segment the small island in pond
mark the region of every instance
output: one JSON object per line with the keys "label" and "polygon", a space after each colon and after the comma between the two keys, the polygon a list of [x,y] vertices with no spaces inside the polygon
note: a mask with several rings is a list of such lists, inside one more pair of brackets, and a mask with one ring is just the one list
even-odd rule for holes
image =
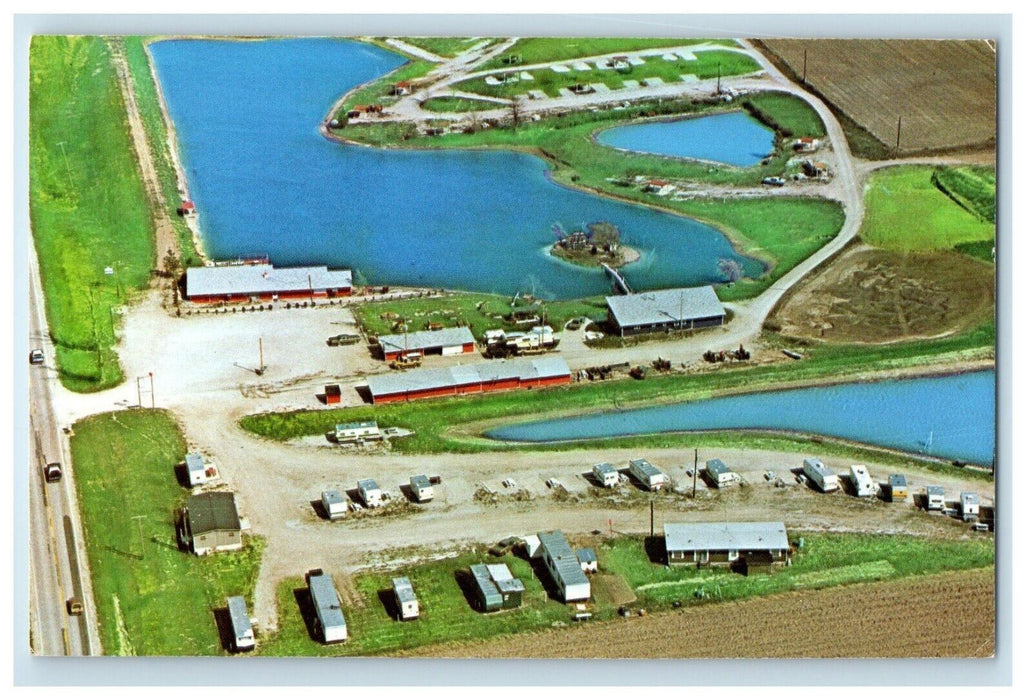
{"label": "small island in pond", "polygon": [[626,245],[621,244],[621,235],[618,227],[608,222],[602,221],[585,225],[582,229],[566,232],[560,224],[553,224],[553,231],[557,239],[551,248],[551,254],[569,262],[588,267],[594,267],[604,263],[615,269],[638,260],[641,256],[638,251]]}

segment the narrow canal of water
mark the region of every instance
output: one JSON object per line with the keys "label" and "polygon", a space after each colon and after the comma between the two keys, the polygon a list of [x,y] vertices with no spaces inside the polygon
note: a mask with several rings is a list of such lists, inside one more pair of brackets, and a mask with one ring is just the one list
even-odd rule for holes
{"label": "narrow canal of water", "polygon": [[827,386],[739,395],[648,408],[596,413],[575,417],[505,426],[487,433],[494,439],[525,442],[547,442],[655,433],[731,429],[782,430],[827,436],[986,466],[995,460],[995,380],[993,371],[980,371],[963,374]]}

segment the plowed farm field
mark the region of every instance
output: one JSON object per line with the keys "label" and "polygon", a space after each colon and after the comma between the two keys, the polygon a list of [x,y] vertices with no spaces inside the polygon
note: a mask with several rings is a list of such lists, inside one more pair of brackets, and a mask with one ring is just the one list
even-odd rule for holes
{"label": "plowed farm field", "polygon": [[996,55],[992,45],[982,40],[818,40],[778,39],[761,42],[800,80],[803,76],[806,49],[806,83],[888,148],[895,147],[898,116],[902,118],[900,148],[903,153],[991,145],[996,138]]}
{"label": "plowed farm field", "polygon": [[869,657],[988,657],[994,655],[994,572],[990,568],[793,593],[730,603],[709,604],[665,613],[512,636],[475,644],[426,646],[416,652],[419,656],[472,658],[551,657],[606,658],[683,658],[720,656],[730,658]]}

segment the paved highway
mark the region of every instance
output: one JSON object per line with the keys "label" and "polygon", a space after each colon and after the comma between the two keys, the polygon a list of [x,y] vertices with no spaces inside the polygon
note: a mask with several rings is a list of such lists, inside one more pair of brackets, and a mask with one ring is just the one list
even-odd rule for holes
{"label": "paved highway", "polygon": [[[97,652],[95,618],[81,537],[76,534],[81,532],[66,437],[54,415],[50,383],[56,380],[53,346],[50,342],[42,306],[38,271],[34,254],[30,253],[29,333],[31,348],[44,348],[45,365],[29,367],[29,507],[30,643],[33,653],[41,655],[89,655]],[[64,473],[61,482],[45,483],[42,470],[44,464],[55,461],[60,462]],[[73,595],[83,601],[86,608],[84,616],[68,616],[65,601]]]}

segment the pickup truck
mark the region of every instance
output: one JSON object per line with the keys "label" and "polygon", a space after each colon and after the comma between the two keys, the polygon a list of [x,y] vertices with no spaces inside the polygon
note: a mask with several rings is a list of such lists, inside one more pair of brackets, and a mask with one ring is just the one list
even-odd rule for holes
{"label": "pickup truck", "polygon": [[784,178],[771,176],[763,178],[762,183],[764,185],[780,187],[784,186],[786,182]]}
{"label": "pickup truck", "polygon": [[44,364],[45,357],[42,349],[34,349],[30,351],[29,358],[30,364],[35,365],[40,365]]}

